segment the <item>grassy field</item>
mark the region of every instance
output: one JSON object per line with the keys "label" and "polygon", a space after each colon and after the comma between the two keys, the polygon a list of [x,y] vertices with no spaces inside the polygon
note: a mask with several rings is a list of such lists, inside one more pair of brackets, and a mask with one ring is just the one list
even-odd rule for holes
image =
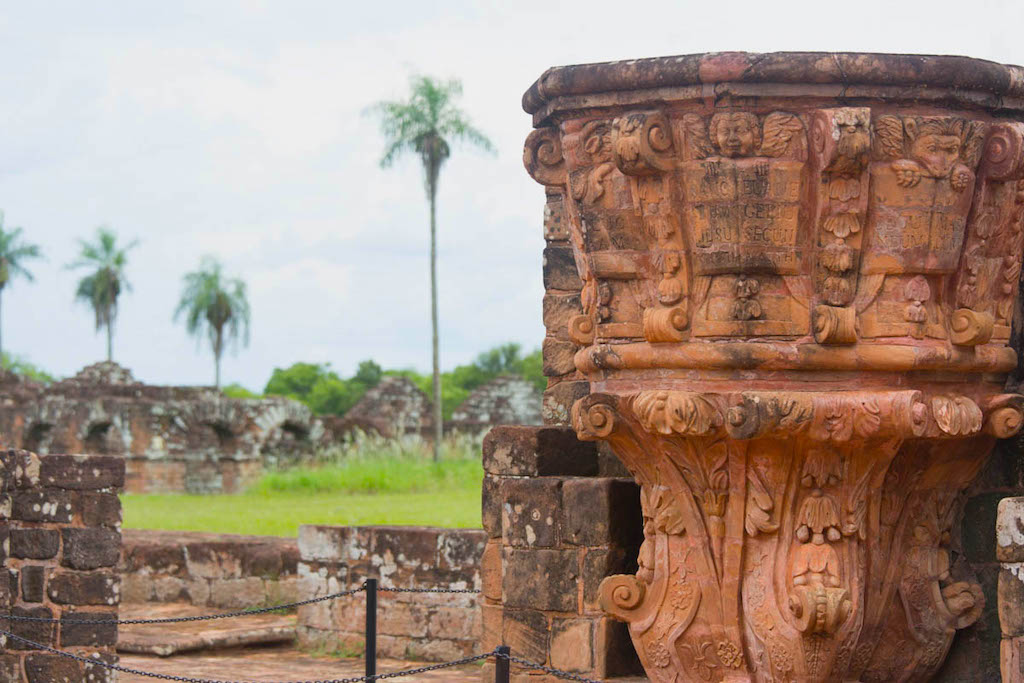
{"label": "grassy field", "polygon": [[269,473],[245,493],[233,495],[123,494],[124,528],[209,531],[214,532],[265,535],[294,536],[300,524],[377,525],[420,525],[471,528],[481,525],[480,502],[482,473],[478,443],[467,439],[445,443],[442,462],[432,463],[419,441],[391,441],[362,437],[321,457],[315,464]]}

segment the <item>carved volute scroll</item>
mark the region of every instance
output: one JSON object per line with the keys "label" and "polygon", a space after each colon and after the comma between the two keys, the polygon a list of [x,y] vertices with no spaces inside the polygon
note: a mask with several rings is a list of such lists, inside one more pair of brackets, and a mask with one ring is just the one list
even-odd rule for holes
{"label": "carved volute scroll", "polygon": [[[583,313],[568,324],[578,369],[591,383],[591,393],[573,406],[573,424],[581,439],[607,441],[640,484],[645,534],[635,575],[608,577],[600,588],[601,607],[626,623],[651,681],[868,682],[929,680],[941,665],[956,631],[976,621],[985,601],[968,568],[950,565],[963,495],[998,439],[1018,434],[1024,424],[1024,396],[1003,393],[1005,374],[1016,367],[1016,353],[1007,346],[1024,250],[1024,107],[1024,70],[961,58],[727,53],[551,69],[525,98],[539,128],[527,139],[526,164],[535,179],[566,188],[566,213],[581,275]],[[985,110],[991,94],[1004,95],[998,112]],[[967,82],[986,90],[985,98],[964,95]]]}

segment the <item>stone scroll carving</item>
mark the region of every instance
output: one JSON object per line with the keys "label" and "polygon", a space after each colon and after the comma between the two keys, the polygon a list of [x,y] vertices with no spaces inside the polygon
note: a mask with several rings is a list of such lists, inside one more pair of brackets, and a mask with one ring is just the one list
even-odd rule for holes
{"label": "stone scroll carving", "polygon": [[[691,82],[672,59],[574,67],[542,80],[534,92],[565,91],[538,110],[524,159],[533,178],[564,193],[572,246],[583,278],[582,314],[570,322],[568,335],[581,347],[574,360],[593,391],[572,409],[579,438],[607,441],[641,485],[645,538],[634,575],[607,578],[599,600],[606,613],[626,623],[651,681],[866,682],[929,680],[942,664],[956,631],[978,619],[984,600],[973,575],[950,561],[963,492],[985,462],[995,440],[1017,434],[1024,422],[1024,396],[1004,393],[1002,380],[1018,363],[1007,343],[1017,299],[1024,239],[1024,111],[1006,99],[997,111],[976,97],[962,106],[965,79],[946,71],[928,76],[934,90],[908,89],[889,82],[886,70],[906,71],[904,57],[871,56],[815,60],[809,84],[779,83],[804,57],[777,55],[766,63],[733,53],[703,57]],[[642,91],[625,87],[637,77],[649,85]],[[1019,68],[1001,82],[1024,82]]]}

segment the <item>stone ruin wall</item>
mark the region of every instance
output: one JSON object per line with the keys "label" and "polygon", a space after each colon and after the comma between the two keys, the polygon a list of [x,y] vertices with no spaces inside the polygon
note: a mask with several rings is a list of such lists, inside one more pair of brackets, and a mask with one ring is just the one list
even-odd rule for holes
{"label": "stone ruin wall", "polygon": [[[299,561],[300,593],[307,599],[360,587],[367,578],[378,579],[381,587],[412,588],[441,588],[479,590],[488,579],[482,573],[480,561],[486,538],[484,531],[473,529],[443,529],[424,527],[349,527],[305,525],[299,531]],[[381,591],[378,596],[378,656],[431,661],[450,661],[480,652],[481,621],[477,595],[456,593],[392,593]],[[365,642],[365,593],[299,607],[298,630],[300,647],[331,652],[360,650]]]}
{"label": "stone ruin wall", "polygon": [[[120,599],[120,584],[117,566],[120,554],[121,511],[117,493],[124,481],[124,459],[111,457],[57,455],[39,456],[23,451],[0,452],[0,608],[3,614],[62,619],[95,620],[117,619]],[[108,671],[94,665],[86,665],[36,649],[11,638],[0,638],[0,681],[89,681],[97,683],[116,680]],[[22,638],[87,657],[116,664],[117,627],[41,622],[5,622],[1,627]]]}
{"label": "stone ruin wall", "polygon": [[[212,388],[151,386],[136,382],[129,371],[112,363],[99,363],[86,368],[72,378],[44,386],[0,370],[0,432],[4,445],[43,454],[72,452],[123,456],[126,461],[126,490],[131,493],[166,492],[211,493],[240,491],[259,478],[265,469],[290,462],[344,439],[354,429],[380,434],[388,438],[412,434],[428,437],[432,434],[431,403],[408,378],[387,376],[373,388],[343,417],[317,417],[303,404],[286,398],[232,399]],[[505,421],[536,422],[540,400],[527,382],[500,378],[478,389],[446,429],[474,433]]]}

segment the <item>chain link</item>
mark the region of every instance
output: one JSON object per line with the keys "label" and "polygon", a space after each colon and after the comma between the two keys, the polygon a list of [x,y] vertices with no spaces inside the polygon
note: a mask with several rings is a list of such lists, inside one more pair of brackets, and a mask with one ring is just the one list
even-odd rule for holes
{"label": "chain link", "polygon": [[278,611],[335,599],[365,591],[365,584],[357,588],[316,598],[276,606],[209,615],[203,615],[149,619],[129,619],[87,620],[61,619],[50,617],[38,617],[0,614],[0,621],[5,620],[29,622],[58,622],[65,625],[130,625],[178,623],[204,621],[239,617],[255,615]]}
{"label": "chain link", "polygon": [[507,659],[511,662],[515,663],[530,669],[539,670],[562,679],[576,681],[580,683],[603,683],[595,679],[591,679],[580,675],[545,666],[537,663],[508,654],[495,651],[494,657]]}
{"label": "chain link", "polygon": [[405,593],[440,593],[463,594],[479,594],[479,591],[472,589],[457,589],[435,588],[402,588],[378,587],[378,592]]}
{"label": "chain link", "polygon": [[[59,650],[21,637],[0,628],[0,635],[17,640],[33,649],[48,652],[92,666],[96,666],[117,672],[182,683],[260,683],[252,681],[229,681],[218,679],[207,679],[156,673],[125,667]],[[401,671],[378,674],[371,676],[352,677],[339,679],[323,679],[282,682],[286,683],[359,683],[403,677],[467,664],[499,655],[496,651],[463,658],[449,662],[431,665]]]}

